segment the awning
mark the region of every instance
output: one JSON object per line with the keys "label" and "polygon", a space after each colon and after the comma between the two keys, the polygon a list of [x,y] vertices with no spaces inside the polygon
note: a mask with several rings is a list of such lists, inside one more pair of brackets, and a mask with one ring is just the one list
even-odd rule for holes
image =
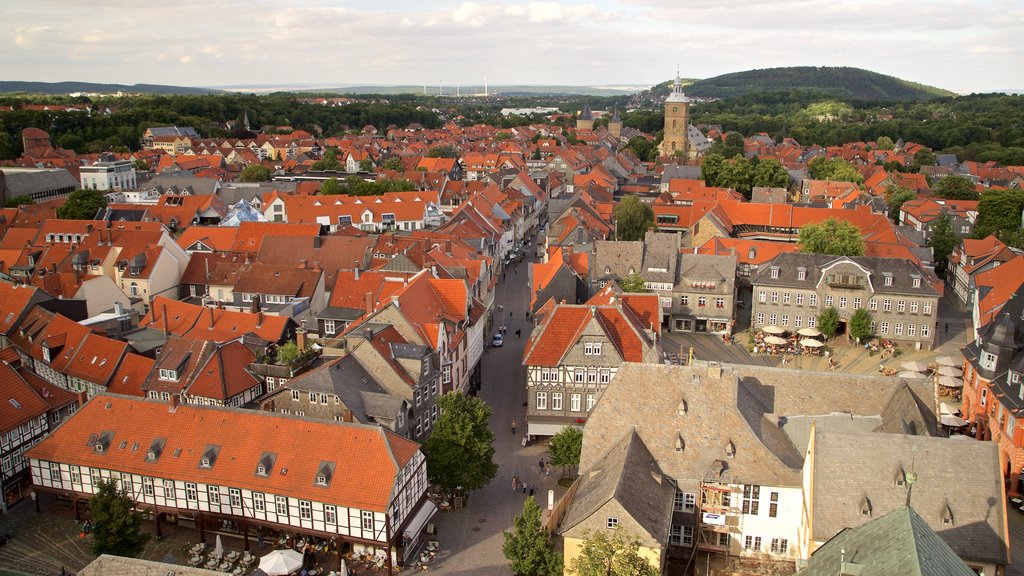
{"label": "awning", "polygon": [[572,424],[560,423],[540,423],[532,421],[528,423],[528,428],[527,433],[531,436],[554,436],[564,428]]}
{"label": "awning", "polygon": [[968,422],[965,420],[956,416],[950,414],[946,414],[941,416],[940,420],[943,425],[953,427],[961,427],[967,425]]}
{"label": "awning", "polygon": [[423,505],[407,526],[403,534],[406,541],[414,541],[427,522],[435,515],[438,509],[436,505],[431,500],[426,500]]}
{"label": "awning", "polygon": [[953,407],[948,404],[944,402],[940,402],[940,415],[949,415],[960,416],[961,412],[959,408]]}

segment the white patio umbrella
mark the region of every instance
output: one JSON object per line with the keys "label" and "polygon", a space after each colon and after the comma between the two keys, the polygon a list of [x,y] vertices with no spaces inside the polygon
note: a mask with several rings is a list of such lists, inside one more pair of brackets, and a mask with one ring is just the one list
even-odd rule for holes
{"label": "white patio umbrella", "polygon": [[901,368],[905,370],[916,372],[923,372],[927,370],[927,365],[920,362],[914,361],[908,361],[901,364]]}
{"label": "white patio umbrella", "polygon": [[824,345],[819,341],[807,338],[800,340],[800,345],[805,347],[814,348],[822,347]]}
{"label": "white patio umbrella", "polygon": [[941,416],[940,420],[943,425],[953,427],[961,427],[966,425],[967,421],[961,418],[951,414],[945,414]]}
{"label": "white patio umbrella", "polygon": [[958,377],[962,377],[963,373],[960,369],[954,367],[946,366],[941,366],[937,372],[940,375],[945,376]]}
{"label": "white patio umbrella", "polygon": [[909,379],[918,378],[924,378],[925,376],[919,372],[909,371],[904,371],[898,372],[897,376],[901,378],[911,378]]}
{"label": "white patio umbrella", "polygon": [[819,330],[813,327],[805,327],[797,331],[797,335],[798,334],[802,336],[813,337],[821,336],[822,334]]}
{"label": "white patio umbrella", "polygon": [[955,361],[952,357],[948,356],[941,356],[936,359],[936,363],[941,366],[945,366],[954,367],[959,366],[963,363]]}
{"label": "white patio umbrella", "polygon": [[774,325],[770,325],[763,328],[762,331],[769,334],[778,335],[785,333],[785,329]]}
{"label": "white patio umbrella", "polygon": [[300,569],[303,564],[303,555],[292,549],[288,548],[273,551],[260,559],[259,569],[269,576],[285,576]]}
{"label": "white patio umbrella", "polygon": [[216,543],[214,551],[217,556],[219,557],[223,556],[224,550],[220,533],[216,537]]}
{"label": "white patio umbrella", "polygon": [[787,341],[781,337],[775,336],[767,336],[764,340],[766,344],[773,345],[786,345]]}
{"label": "white patio umbrella", "polygon": [[944,387],[955,388],[962,388],[964,384],[963,380],[958,378],[954,378],[949,376],[940,376],[938,379],[938,383]]}

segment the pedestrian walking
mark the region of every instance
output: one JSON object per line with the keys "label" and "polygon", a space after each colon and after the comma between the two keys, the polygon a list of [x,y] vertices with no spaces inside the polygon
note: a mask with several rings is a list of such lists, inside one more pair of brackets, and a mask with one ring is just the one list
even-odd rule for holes
{"label": "pedestrian walking", "polygon": [[513,475],[512,480],[512,489],[514,492],[518,490],[519,486],[519,480],[517,475]]}
{"label": "pedestrian walking", "polygon": [[519,329],[518,328],[515,332],[515,333],[517,339],[520,338],[521,334],[521,330]]}
{"label": "pedestrian walking", "polygon": [[544,473],[545,471],[545,476],[550,476],[552,467],[551,466],[550,462],[549,462],[545,464],[545,468]]}
{"label": "pedestrian walking", "polygon": [[525,494],[526,494],[529,487],[529,483],[528,482],[524,482],[522,485],[522,493]]}
{"label": "pedestrian walking", "polygon": [[515,435],[517,426],[516,421],[514,418],[511,423],[511,431],[513,435]]}
{"label": "pedestrian walking", "polygon": [[511,322],[513,316],[513,312],[511,311],[509,311],[509,318]]}
{"label": "pedestrian walking", "polygon": [[529,491],[529,496],[532,497],[534,496],[534,486],[530,486]]}
{"label": "pedestrian walking", "polygon": [[543,473],[544,472],[545,464],[544,460],[545,459],[541,458],[538,463],[539,468],[541,473]]}
{"label": "pedestrian walking", "polygon": [[949,327],[948,321],[946,324],[945,322],[945,333],[948,333]]}

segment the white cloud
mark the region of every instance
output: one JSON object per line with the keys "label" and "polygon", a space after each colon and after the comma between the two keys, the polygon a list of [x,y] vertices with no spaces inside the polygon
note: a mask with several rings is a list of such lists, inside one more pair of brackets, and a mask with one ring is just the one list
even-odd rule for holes
{"label": "white cloud", "polygon": [[474,27],[481,26],[488,21],[480,4],[472,2],[464,2],[452,11],[452,19],[457,23],[464,23]]}

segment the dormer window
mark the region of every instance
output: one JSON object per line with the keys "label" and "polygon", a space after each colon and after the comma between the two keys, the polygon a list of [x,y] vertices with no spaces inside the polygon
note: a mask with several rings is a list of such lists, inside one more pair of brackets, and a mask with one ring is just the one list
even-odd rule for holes
{"label": "dormer window", "polygon": [[260,457],[257,464],[255,472],[257,476],[265,478],[268,477],[273,467],[276,457],[275,453],[264,452]]}
{"label": "dormer window", "polygon": [[261,464],[257,466],[257,474],[262,476],[266,476],[267,475],[267,471],[266,467]]}
{"label": "dormer window", "polygon": [[220,447],[215,445],[207,445],[201,457],[199,465],[200,468],[207,469],[212,468],[215,464]]}
{"label": "dormer window", "polygon": [[892,286],[893,284],[893,276],[890,274],[886,273],[882,276],[884,276],[884,280],[883,284],[886,286]]}
{"label": "dormer window", "polygon": [[920,288],[921,286],[921,277],[919,276],[912,276],[912,284],[913,288]]}
{"label": "dormer window", "polygon": [[314,483],[317,486],[324,487],[329,486],[334,473],[335,467],[336,466],[334,462],[326,461],[321,461],[319,465],[315,476]]}
{"label": "dormer window", "polygon": [[979,363],[982,368],[988,370],[994,370],[997,358],[996,355],[986,351],[983,351],[981,354]]}
{"label": "dormer window", "polygon": [[780,269],[777,267],[772,267],[770,271],[770,277],[773,279],[778,279],[780,275]]}
{"label": "dormer window", "polygon": [[[806,269],[802,267],[801,267],[797,269],[797,280],[802,281],[806,280]],[[775,271],[777,270],[772,270]],[[772,276],[775,277],[777,276]]]}
{"label": "dormer window", "polygon": [[178,374],[176,370],[166,369],[159,369],[159,380],[178,381]]}

